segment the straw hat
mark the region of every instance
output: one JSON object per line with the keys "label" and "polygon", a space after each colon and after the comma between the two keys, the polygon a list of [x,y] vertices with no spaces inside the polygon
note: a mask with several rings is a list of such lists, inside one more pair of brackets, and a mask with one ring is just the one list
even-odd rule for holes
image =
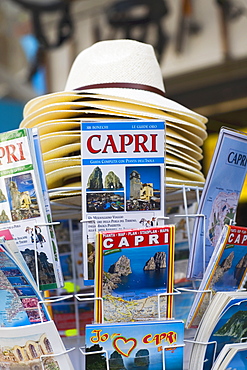
{"label": "straw hat", "polygon": [[[77,56],[71,68],[64,91],[44,95],[30,100],[24,108],[21,127],[38,127],[40,135],[45,169],[49,188],[66,187],[79,184],[80,168],[78,156],[80,155],[80,136],[77,131],[81,121],[122,120],[129,120],[162,119],[166,121],[166,153],[169,157],[166,166],[166,183],[203,184],[204,180],[199,161],[203,158],[201,147],[207,136],[206,129],[207,118],[166,97],[163,77],[152,46],[133,40],[109,40],[99,42],[84,50]],[[52,198],[60,196],[59,192],[55,192]],[[65,197],[68,193],[63,193]]]}
{"label": "straw hat", "polygon": [[[123,40],[111,40],[101,41],[82,51],[76,58],[71,68],[64,91],[50,95],[50,97],[57,97],[57,101],[67,101],[68,95],[74,95],[83,94],[83,97],[87,97],[87,94],[96,94],[102,98],[110,98],[110,100],[117,100],[160,109],[170,112],[176,113],[186,117],[193,117],[196,121],[206,123],[207,119],[197,113],[166,97],[162,74],[152,46],[138,41],[125,39]],[[29,110],[33,104],[38,102],[42,105],[42,100],[47,98],[47,96],[31,100],[24,109],[24,112]]]}

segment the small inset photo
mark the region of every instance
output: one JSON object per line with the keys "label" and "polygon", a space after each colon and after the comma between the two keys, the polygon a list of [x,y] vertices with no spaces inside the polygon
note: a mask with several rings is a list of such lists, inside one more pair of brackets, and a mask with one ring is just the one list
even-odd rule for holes
{"label": "small inset photo", "polygon": [[107,166],[101,166],[103,167],[96,166],[89,175],[87,181],[87,191],[122,191],[124,190],[123,181],[121,178],[121,173],[120,169],[116,166],[114,168]]}
{"label": "small inset photo", "polygon": [[40,212],[37,200],[37,198],[31,173],[26,173],[20,175],[12,176],[8,178],[5,178],[5,184],[11,213],[12,221],[17,221],[40,217]]}
{"label": "small inset photo", "polygon": [[144,211],[161,210],[161,202],[160,198],[161,190],[161,166],[134,166],[130,167],[126,167],[126,211]]}
{"label": "small inset photo", "polygon": [[87,193],[87,212],[113,212],[124,211],[124,193],[122,192],[103,192],[101,193]]}

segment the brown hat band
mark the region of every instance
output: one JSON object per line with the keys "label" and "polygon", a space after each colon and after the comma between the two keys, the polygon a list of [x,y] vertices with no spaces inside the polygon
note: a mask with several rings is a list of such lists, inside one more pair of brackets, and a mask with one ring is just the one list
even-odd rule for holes
{"label": "brown hat band", "polygon": [[124,83],[112,82],[114,83],[110,83],[94,84],[85,86],[74,89],[75,90],[86,90],[90,89],[107,88],[121,88],[136,89],[148,91],[161,95],[163,97],[165,97],[165,92],[159,89],[148,85],[132,83]]}

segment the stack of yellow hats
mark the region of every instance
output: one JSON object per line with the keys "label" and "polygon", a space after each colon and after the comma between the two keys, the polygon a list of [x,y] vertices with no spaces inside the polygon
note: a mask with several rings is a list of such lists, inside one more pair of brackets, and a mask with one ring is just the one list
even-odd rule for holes
{"label": "stack of yellow hats", "polygon": [[[80,122],[85,121],[93,122],[107,120],[136,120],[157,119],[166,121],[165,140],[166,183],[202,186],[205,180],[200,163],[203,157],[202,146],[207,136],[206,129],[207,118],[167,98],[165,92],[162,74],[152,46],[133,40],[110,40],[99,42],[81,52],[75,60],[70,71],[64,91],[45,95],[35,98],[28,102],[24,108],[23,119],[19,127],[38,127],[48,187],[50,189],[81,186],[81,156],[80,143],[81,139]],[[50,197],[57,197],[60,192],[54,192]],[[62,196],[66,196],[65,191]]]}

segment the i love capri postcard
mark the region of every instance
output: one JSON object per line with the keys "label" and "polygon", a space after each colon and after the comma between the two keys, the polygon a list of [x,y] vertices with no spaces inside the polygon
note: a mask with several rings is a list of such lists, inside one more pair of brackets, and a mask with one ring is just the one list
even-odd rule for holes
{"label": "i love capri postcard", "polygon": [[[97,368],[118,369],[124,369],[128,370],[132,369],[173,370],[183,370],[184,326],[183,321],[177,320],[166,320],[164,321],[134,322],[130,323],[94,324],[86,325],[86,351],[85,360],[86,364],[85,369],[87,370],[96,369],[97,362]],[[105,365],[108,360],[108,367]]]}

